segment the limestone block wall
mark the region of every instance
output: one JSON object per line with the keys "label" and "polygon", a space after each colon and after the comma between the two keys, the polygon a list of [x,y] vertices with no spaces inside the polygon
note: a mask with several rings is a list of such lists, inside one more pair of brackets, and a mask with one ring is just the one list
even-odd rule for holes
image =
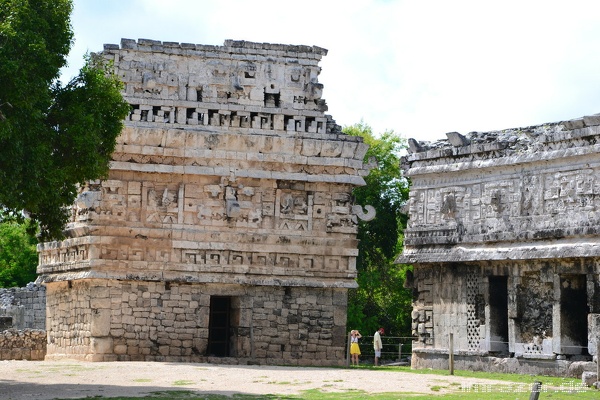
{"label": "limestone block wall", "polygon": [[46,296],[44,286],[31,283],[22,288],[0,288],[0,317],[3,317],[7,324],[3,325],[6,329],[13,328],[18,330],[27,329],[45,330],[45,318],[46,308],[45,304]]}
{"label": "limestone block wall", "polygon": [[25,329],[23,330],[9,329],[0,332],[0,360],[44,360],[46,352],[46,331],[37,329]]}
{"label": "limestone block wall", "polygon": [[67,282],[53,282],[48,284],[49,300],[48,359],[73,358],[92,361],[206,361],[211,359],[210,342],[216,338],[210,334],[211,297],[230,297],[229,330],[225,335],[229,338],[227,362],[244,363],[308,365],[342,365],[345,353],[346,289],[293,287],[256,287],[220,284],[204,284],[103,280],[96,279]]}
{"label": "limestone block wall", "polygon": [[71,282],[67,281],[47,285],[47,333],[48,337],[47,351],[52,354],[58,351],[64,356],[71,355],[76,359],[80,354],[84,360],[84,355],[91,354],[93,348],[99,345],[92,337],[92,331],[107,329],[109,320],[100,318],[94,319],[95,324],[92,329],[92,314],[102,316],[102,309],[97,313],[90,307],[91,296],[90,283],[86,281]]}

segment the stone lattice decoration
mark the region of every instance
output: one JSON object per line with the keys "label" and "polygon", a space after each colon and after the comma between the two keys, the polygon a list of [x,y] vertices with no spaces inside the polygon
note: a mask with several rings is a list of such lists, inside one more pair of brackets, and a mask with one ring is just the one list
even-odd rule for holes
{"label": "stone lattice decoration", "polygon": [[318,77],[320,60],[328,51],[319,47],[255,43],[229,40],[222,46],[123,39],[120,45],[106,45],[98,56],[114,63],[115,71],[125,84],[124,95],[132,107],[115,150],[109,178],[82,186],[63,242],[41,243],[38,273],[47,287],[47,358],[69,357],[95,361],[128,360],[214,361],[316,365],[336,365],[343,363],[348,288],[356,287],[357,221],[374,217],[374,210],[353,204],[352,188],[364,184],[363,176],[369,172],[363,160],[367,147],[359,137],[346,136],[328,114]]}
{"label": "stone lattice decoration", "polygon": [[516,129],[464,135],[454,132],[447,134],[447,139],[432,143],[409,140],[409,154],[402,159],[404,172],[412,181],[408,211],[410,219],[406,230],[404,252],[396,262],[414,264],[413,334],[415,338],[412,361],[414,367],[446,368],[450,333],[454,338],[458,368],[540,373],[565,374],[570,363],[591,361],[596,352],[600,301],[600,114],[574,120]]}

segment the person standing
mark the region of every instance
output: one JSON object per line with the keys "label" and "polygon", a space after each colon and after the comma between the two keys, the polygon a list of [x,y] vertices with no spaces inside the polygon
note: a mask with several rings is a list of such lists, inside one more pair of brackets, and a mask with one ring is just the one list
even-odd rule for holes
{"label": "person standing", "polygon": [[358,340],[362,337],[358,330],[353,330],[351,331],[350,340],[351,340],[350,351],[351,356],[352,364],[358,366],[359,362],[359,355],[361,354],[360,349],[358,342]]}
{"label": "person standing", "polygon": [[375,353],[374,360],[374,365],[378,367],[379,358],[381,357],[381,353],[382,345],[381,335],[384,334],[384,328],[379,328],[379,330],[375,332],[373,342],[374,349]]}

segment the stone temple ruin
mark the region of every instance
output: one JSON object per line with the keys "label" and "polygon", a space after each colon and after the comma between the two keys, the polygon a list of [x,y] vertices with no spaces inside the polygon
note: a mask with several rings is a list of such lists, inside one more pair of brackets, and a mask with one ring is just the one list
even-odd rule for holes
{"label": "stone temple ruin", "polygon": [[589,361],[596,356],[600,325],[600,114],[574,120],[519,129],[463,135],[454,132],[447,134],[447,140],[430,143],[409,140],[409,154],[403,158],[403,169],[412,182],[408,211],[410,218],[405,235],[405,249],[396,262],[414,264],[413,298],[413,367],[447,368],[449,337],[453,333],[457,368],[577,375],[582,368],[596,368]]}
{"label": "stone temple ruin", "polygon": [[70,358],[94,361],[132,360],[187,361],[307,365],[339,365],[344,362],[347,302],[347,290],[356,286],[357,218],[372,219],[375,210],[354,205],[351,193],[369,171],[363,160],[367,147],[359,137],[346,136],[326,112],[318,63],[327,51],[319,47],[267,44],[228,40],[221,46],[124,39],[120,45],[106,45],[100,56],[112,62],[125,85],[124,97],[133,107],[118,142],[108,178],[82,187],[63,241],[40,244],[39,281],[47,285],[47,359]]}

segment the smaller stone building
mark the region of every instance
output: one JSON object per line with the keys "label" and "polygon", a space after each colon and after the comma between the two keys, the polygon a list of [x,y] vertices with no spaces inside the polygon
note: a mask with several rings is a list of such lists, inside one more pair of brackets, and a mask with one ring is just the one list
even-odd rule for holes
{"label": "smaller stone building", "polygon": [[457,368],[494,369],[502,371],[576,375],[596,354],[600,325],[600,114],[574,120],[516,129],[464,135],[453,132],[447,134],[447,139],[431,143],[409,140],[409,154],[403,158],[403,167],[412,184],[408,209],[410,219],[405,234],[405,248],[397,262],[414,265],[413,302],[413,368],[443,368],[447,366],[449,335],[453,334]]}
{"label": "smaller stone building", "polygon": [[46,304],[46,291],[44,286],[31,283],[22,288],[0,288],[0,331],[7,329],[16,329],[18,330],[29,329],[45,330]]}
{"label": "smaller stone building", "polygon": [[0,360],[43,360],[46,353],[46,341],[45,326],[46,306],[45,287],[30,282],[25,288],[0,288]]}

